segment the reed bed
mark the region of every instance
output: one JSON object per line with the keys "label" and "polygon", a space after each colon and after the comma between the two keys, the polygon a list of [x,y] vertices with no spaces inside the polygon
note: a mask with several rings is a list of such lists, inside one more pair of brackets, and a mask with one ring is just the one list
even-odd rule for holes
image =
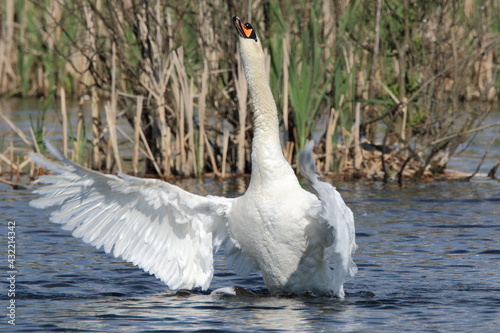
{"label": "reed bed", "polygon": [[[230,18],[236,14],[254,24],[269,55],[269,79],[280,113],[284,155],[294,167],[296,156],[308,139],[315,139],[318,171],[348,178],[397,179],[432,177],[443,173],[450,158],[478,132],[485,129],[484,119],[499,106],[500,3],[489,0],[453,0],[438,2],[362,0],[285,1],[277,0],[239,2],[215,0],[190,1],[130,0],[115,2],[103,0],[28,0],[22,1],[6,0],[0,4],[0,96],[42,97],[44,110],[55,109],[59,113],[64,140],[61,149],[68,158],[101,171],[152,174],[160,177],[213,175],[223,177],[250,172],[251,118],[246,84],[237,51],[237,40]],[[16,148],[5,142],[0,155],[3,171],[10,170],[11,177],[29,167],[24,156],[15,157],[14,151],[33,149],[43,152],[43,123],[32,127],[31,139],[19,131],[25,146]],[[124,139],[132,148],[131,169],[123,169],[123,147],[117,136],[126,135],[116,124],[119,119],[127,120],[132,134]],[[77,110],[66,108],[66,99],[80,101]],[[70,111],[78,113],[76,125],[67,122]],[[17,131],[14,123],[8,125]]]}

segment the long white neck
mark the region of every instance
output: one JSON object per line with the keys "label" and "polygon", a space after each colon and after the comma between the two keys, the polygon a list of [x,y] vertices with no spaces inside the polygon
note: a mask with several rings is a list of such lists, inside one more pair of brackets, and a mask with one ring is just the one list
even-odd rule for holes
{"label": "long white neck", "polygon": [[253,134],[252,151],[252,168],[251,183],[257,183],[261,184],[281,179],[286,175],[294,175],[293,170],[285,159],[281,147],[279,135],[279,124],[276,105],[270,88],[264,64],[264,60],[260,61],[250,61],[243,57],[243,62],[253,107],[254,130]]}

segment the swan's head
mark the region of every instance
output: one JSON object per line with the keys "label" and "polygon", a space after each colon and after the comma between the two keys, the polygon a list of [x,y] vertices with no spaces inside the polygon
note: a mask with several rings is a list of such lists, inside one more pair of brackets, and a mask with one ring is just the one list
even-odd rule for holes
{"label": "swan's head", "polygon": [[260,41],[257,36],[255,31],[250,23],[243,23],[237,16],[233,17],[233,22],[240,37],[240,51],[242,58],[248,62],[253,62],[255,61],[262,62],[264,58],[264,53]]}

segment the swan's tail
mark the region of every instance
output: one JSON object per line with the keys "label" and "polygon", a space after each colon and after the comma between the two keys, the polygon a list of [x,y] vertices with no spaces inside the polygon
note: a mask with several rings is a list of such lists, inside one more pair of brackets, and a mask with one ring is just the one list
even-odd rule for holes
{"label": "swan's tail", "polygon": [[355,240],[355,229],[353,216],[352,212],[343,200],[339,192],[331,185],[327,183],[319,181],[314,162],[312,152],[314,145],[314,141],[309,141],[299,156],[299,165],[301,173],[306,180],[309,186],[316,194],[322,203],[320,218],[333,229],[334,241],[332,245],[327,249],[327,253],[334,259],[334,279],[332,287],[337,296],[344,297],[343,284],[345,277],[354,275],[357,271],[356,265],[352,260],[352,254],[357,247]]}

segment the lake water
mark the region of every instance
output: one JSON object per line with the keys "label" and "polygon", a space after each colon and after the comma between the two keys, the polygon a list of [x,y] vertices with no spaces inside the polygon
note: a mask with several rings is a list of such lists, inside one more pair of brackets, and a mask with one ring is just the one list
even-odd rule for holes
{"label": "lake water", "polygon": [[[28,190],[12,190],[0,183],[1,246],[4,254],[1,259],[2,277],[0,304],[3,312],[0,327],[2,331],[152,332],[157,330],[178,332],[197,331],[237,332],[241,331],[344,332],[498,332],[500,328],[500,182],[484,179],[478,179],[468,182],[438,182],[409,184],[402,187],[372,183],[335,184],[355,214],[359,249],[354,257],[360,272],[345,283],[346,299],[301,297],[277,297],[268,295],[260,275],[256,274],[242,279],[226,269],[221,254],[216,259],[217,267],[211,290],[227,286],[241,286],[253,292],[256,296],[217,296],[199,292],[177,294],[167,290],[163,283],[141,270],[108,255],[74,238],[47,219],[44,212],[30,208],[27,203],[34,197]],[[242,179],[221,182],[210,180],[184,181],[181,186],[198,194],[240,195],[246,186]],[[10,284],[7,279],[9,270],[7,258],[8,221],[16,221],[15,297],[7,297]],[[10,299],[15,299],[15,327],[7,323]]]}
{"label": "lake water", "polygon": [[[13,190],[0,182],[0,241],[1,255],[0,331],[11,332],[59,331],[82,332],[214,331],[227,332],[253,331],[336,332],[500,332],[500,182],[479,177],[467,182],[456,181],[406,184],[402,187],[391,184],[356,182],[335,184],[355,214],[358,250],[354,257],[360,272],[345,283],[346,299],[301,297],[276,297],[268,295],[260,275],[255,273],[248,278],[241,278],[226,269],[221,253],[216,256],[216,273],[210,290],[230,286],[241,286],[253,292],[256,296],[218,296],[200,292],[176,293],[168,291],[163,283],[139,269],[112,257],[74,238],[47,219],[45,212],[29,207],[28,202],[34,198],[30,190]],[[235,196],[242,194],[246,186],[244,178],[221,182],[210,180],[188,180],[177,184],[202,196],[207,194]],[[464,172],[473,172],[498,129],[491,129],[475,139],[462,154],[448,163],[451,168]],[[25,106],[12,108],[7,105],[1,108],[26,134],[37,115],[36,109]],[[19,138],[5,123],[0,122],[3,144],[14,142],[14,146],[23,146]],[[498,157],[499,138],[479,171],[486,174]],[[15,301],[15,326],[8,324],[11,300]],[[16,246],[15,262],[8,262],[9,241]],[[60,139],[60,129],[55,125],[46,129],[55,140]],[[9,239],[9,221],[15,221],[15,238]],[[491,121],[500,121],[498,112]],[[13,287],[16,295],[9,294]],[[13,274],[16,281],[8,279]]]}

